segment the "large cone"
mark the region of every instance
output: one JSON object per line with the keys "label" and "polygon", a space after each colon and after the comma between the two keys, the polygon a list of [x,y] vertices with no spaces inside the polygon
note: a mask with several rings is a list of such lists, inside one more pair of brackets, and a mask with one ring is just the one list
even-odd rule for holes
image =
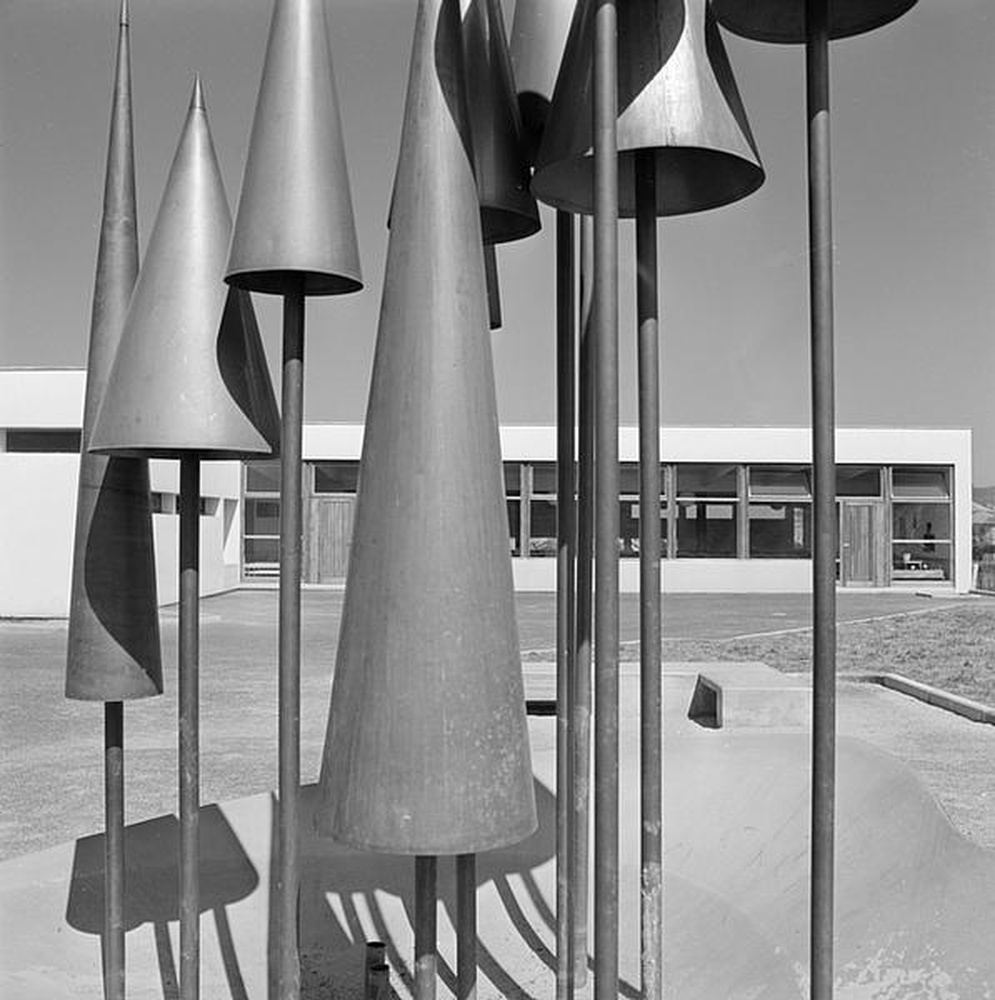
{"label": "large cone", "polygon": [[163,689],[147,460],[89,454],[85,447],[107,382],[139,266],[132,125],[129,34],[126,2],[122,2],[102,216],[92,310],[77,503],[67,655],[66,696],[77,699],[115,701],[156,695]]}
{"label": "large cone", "polygon": [[540,229],[538,206],[529,189],[530,168],[522,136],[522,129],[502,15],[498,0],[463,0],[463,33],[466,92],[476,177],[482,216],[483,240],[490,244],[512,241],[532,235]]}
{"label": "large cone", "polygon": [[305,295],[328,295],[360,290],[362,283],[348,176],[323,0],[275,0],[271,26],[226,277],[230,283],[251,290],[280,294],[298,286],[303,276]]}
{"label": "large cone", "polygon": [[361,469],[361,480],[321,778],[318,831],[363,849],[403,854],[450,854],[481,851],[521,841],[537,828],[507,533],[477,195],[452,79],[442,72],[460,41],[458,0],[422,0],[419,4]]}
{"label": "large cone", "polygon": [[516,0],[510,44],[510,55],[523,125],[523,133],[530,161],[534,159],[541,140],[567,40],[578,0]]}
{"label": "large cone", "polygon": [[134,294],[106,393],[90,441],[91,450],[170,458],[195,453],[206,459],[236,458],[276,452],[279,440],[279,416],[248,291],[227,288],[222,280],[232,222],[209,130],[201,88],[198,80]]}
{"label": "large cone", "polygon": [[[756,40],[777,43],[802,43],[806,42],[805,17],[805,0],[712,0],[712,6],[720,23],[731,31]],[[831,38],[849,37],[883,26],[903,15],[914,6],[917,0],[829,0],[829,34]]]}
{"label": "large cone", "polygon": [[[764,173],[715,20],[705,0],[634,0],[618,6],[618,130],[619,214],[626,217],[635,215],[634,167],[637,150],[655,151],[657,216],[683,214],[718,207],[748,195],[763,183]],[[595,3],[588,0],[569,42],[539,154],[532,186],[537,197],[555,207],[588,214],[593,213],[592,60]]]}

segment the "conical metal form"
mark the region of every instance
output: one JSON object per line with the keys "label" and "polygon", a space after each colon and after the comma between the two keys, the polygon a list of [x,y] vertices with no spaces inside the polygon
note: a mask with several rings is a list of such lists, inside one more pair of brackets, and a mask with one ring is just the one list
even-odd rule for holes
{"label": "conical metal form", "polygon": [[347,168],[323,0],[276,0],[274,9],[226,276],[228,282],[248,290],[278,294],[297,287],[303,275],[305,295],[333,295],[360,290],[362,281]]}
{"label": "conical metal form", "polygon": [[[712,6],[716,16],[722,26],[737,34],[760,41],[776,43],[804,43],[806,39],[805,0],[712,0]],[[918,0],[829,0],[829,38],[842,38],[857,35],[883,26],[900,17],[912,8]]]}
{"label": "conical metal form", "polygon": [[[619,215],[633,217],[636,206],[634,168],[637,151],[653,150],[656,164],[656,215],[663,216],[695,212],[721,206],[750,194],[763,183],[764,173],[718,29],[706,0],[631,0],[618,8],[618,131]],[[592,47],[595,4],[588,1],[567,50],[536,165],[532,189],[539,199],[561,209],[589,214],[593,212],[592,86],[593,82]]]}
{"label": "conical metal form", "polygon": [[516,0],[509,50],[522,120],[524,140],[530,161],[534,161],[545,126],[563,55],[577,5],[577,0]]}
{"label": "conical metal form", "polygon": [[458,0],[420,0],[418,11],[361,468],[361,480],[320,785],[318,831],[363,849],[404,854],[454,854],[481,851],[521,841],[537,828],[508,542],[477,194],[452,81],[444,71],[460,38]]}
{"label": "conical metal form", "polygon": [[126,6],[122,3],[102,216],[92,310],[77,503],[67,652],[66,695],[73,699],[119,701],[159,694],[163,689],[148,469],[147,460],[89,454],[85,447],[107,382],[139,266],[132,125],[129,32]]}
{"label": "conical metal form", "polygon": [[169,458],[194,453],[205,459],[234,458],[277,451],[280,421],[249,293],[226,287],[223,278],[231,221],[198,80],[132,300],[110,379],[89,444],[90,450]]}
{"label": "conical metal form", "polygon": [[481,207],[483,238],[489,244],[512,241],[532,235],[540,229],[538,206],[529,189],[530,169],[522,137],[522,130],[502,14],[498,0],[462,0],[462,26],[466,91],[476,179]]}

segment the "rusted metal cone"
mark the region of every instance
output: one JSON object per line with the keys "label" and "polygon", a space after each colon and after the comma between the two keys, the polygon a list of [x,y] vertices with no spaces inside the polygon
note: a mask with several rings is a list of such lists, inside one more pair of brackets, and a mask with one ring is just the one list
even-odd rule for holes
{"label": "rusted metal cone", "polygon": [[412,855],[454,854],[481,851],[521,841],[537,828],[509,552],[477,196],[472,167],[445,71],[460,40],[458,0],[420,0],[418,11],[361,468],[361,481],[320,784],[318,831],[362,849]]}
{"label": "rusted metal cone", "polygon": [[168,458],[196,452],[201,458],[223,459],[276,452],[279,440],[279,417],[260,338],[248,292],[226,288],[222,278],[232,222],[209,130],[200,79],[196,80],[189,111],[130,307],[108,385],[89,444],[90,450]]}
{"label": "rusted metal cone", "polygon": [[[618,6],[618,163],[620,216],[635,215],[635,159],[639,150],[653,150],[656,164],[656,216],[695,212],[724,205],[750,194],[763,183],[764,173],[717,26],[706,0],[635,0]],[[595,3],[588,3],[566,53],[537,160],[533,190],[539,199],[558,208],[585,213],[593,213],[593,159],[592,128],[593,66],[591,58]]]}
{"label": "rusted metal cone", "polygon": [[78,486],[67,653],[66,697],[85,700],[118,701],[161,694],[162,674],[147,460],[87,454],[86,445],[107,382],[139,267],[132,123],[128,8],[122,4],[101,225],[91,319],[83,426],[83,445]]}
{"label": "rusted metal cone", "polygon": [[303,282],[305,295],[331,295],[356,291],[363,287],[346,162],[323,0],[276,0],[225,280],[239,287],[279,295]]}
{"label": "rusted metal cone", "polygon": [[516,0],[509,50],[523,126],[523,137],[530,162],[534,160],[541,140],[568,36],[577,6],[577,0]]}
{"label": "rusted metal cone", "polygon": [[[775,43],[804,43],[806,39],[806,0],[752,0],[748,3],[741,0],[712,0],[712,8],[722,26],[737,34],[760,41]],[[857,35],[883,26],[900,17],[913,7],[918,0],[829,0],[829,38],[841,38]]]}
{"label": "rusted metal cone", "polygon": [[498,0],[461,0],[466,92],[475,171],[482,216],[483,240],[489,244],[513,241],[533,234],[540,229],[538,206],[529,189],[530,169],[522,137],[522,129],[501,9]]}

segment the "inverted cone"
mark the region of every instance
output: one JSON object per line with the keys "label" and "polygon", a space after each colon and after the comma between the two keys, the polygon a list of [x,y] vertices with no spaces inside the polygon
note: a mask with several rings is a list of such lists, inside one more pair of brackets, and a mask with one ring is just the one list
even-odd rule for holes
{"label": "inverted cone", "polygon": [[[805,0],[712,0],[712,7],[720,23],[730,31],[756,40],[775,43],[804,43],[806,39],[805,20]],[[881,27],[900,17],[913,7],[918,0],[829,0],[829,38],[840,38],[852,36]]]}
{"label": "inverted cone", "polygon": [[129,310],[109,383],[90,441],[90,450],[168,458],[196,452],[202,458],[224,459],[276,452],[279,440],[279,417],[248,292],[225,287],[223,276],[231,225],[230,214],[210,134],[202,92],[198,80]]}
{"label": "inverted cone", "polygon": [[534,159],[541,140],[561,63],[578,0],[516,0],[509,50],[523,125],[523,136],[530,161]]}
{"label": "inverted cone", "polygon": [[299,286],[302,275],[305,295],[330,295],[356,291],[363,287],[347,169],[323,0],[275,0],[274,10],[225,280],[242,288],[278,294]]}
{"label": "inverted cone", "polygon": [[537,828],[509,555],[478,206],[472,167],[440,65],[446,45],[460,44],[457,0],[421,0],[419,5],[361,467],[361,481],[320,784],[319,832],[364,849],[404,854],[444,854],[486,850],[522,840]]}
{"label": "inverted cone", "polygon": [[[656,156],[656,215],[677,215],[721,206],[748,195],[763,183],[764,173],[715,20],[705,0],[631,0],[618,8],[618,134],[619,214],[630,217],[635,214],[635,161],[638,150],[652,150]],[[532,188],[538,198],[558,208],[588,214],[593,213],[593,140],[592,125],[593,67],[591,59],[595,4],[588,0],[565,56],[539,153]]]}
{"label": "inverted cone", "polygon": [[85,448],[110,372],[139,266],[132,125],[129,36],[126,9],[122,4],[102,215],[91,319],[83,426],[83,444],[78,485],[67,652],[66,696],[74,699],[116,701],[151,696],[162,692],[162,673],[147,460],[88,454]]}
{"label": "inverted cone", "polygon": [[512,241],[531,235],[540,229],[538,206],[529,189],[530,169],[524,143],[502,14],[497,0],[464,0],[462,25],[466,90],[475,172],[481,208],[484,241],[491,244]]}

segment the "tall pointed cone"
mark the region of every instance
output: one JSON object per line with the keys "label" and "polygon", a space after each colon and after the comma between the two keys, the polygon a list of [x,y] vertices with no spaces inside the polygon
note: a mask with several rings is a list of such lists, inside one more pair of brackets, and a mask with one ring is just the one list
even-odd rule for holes
{"label": "tall pointed cone", "polygon": [[132,126],[129,33],[126,2],[122,2],[101,227],[92,310],[78,491],[67,652],[66,695],[74,699],[117,701],[156,695],[163,689],[147,460],[87,454],[86,444],[105,389],[139,267]]}
{"label": "tall pointed cone", "polygon": [[244,289],[279,294],[303,281],[305,295],[328,295],[357,291],[362,284],[350,189],[323,0],[275,0],[267,49],[225,280]]}
{"label": "tall pointed cone", "polygon": [[279,441],[279,416],[248,292],[226,288],[222,278],[232,223],[208,124],[201,86],[198,79],[128,314],[108,386],[89,444],[91,450],[160,457],[175,457],[194,452],[202,458],[231,458],[276,452]]}
{"label": "tall pointed cone", "polygon": [[[720,23],[733,32],[756,40],[775,43],[804,43],[806,39],[805,18],[805,0],[752,0],[748,3],[738,0],[712,0],[712,7]],[[842,38],[856,35],[881,27],[902,16],[916,4],[917,0],[829,0],[829,38]]]}
{"label": "tall pointed cone", "polygon": [[[707,0],[632,0],[618,8],[618,134],[619,214],[626,217],[635,215],[635,161],[638,150],[655,152],[657,216],[695,212],[724,205],[750,194],[763,182],[764,173],[718,29]],[[593,212],[592,85],[593,81],[591,57],[595,4],[589,0],[568,46],[536,165],[532,188],[539,199],[559,208],[586,213]]]}
{"label": "tall pointed cone", "polygon": [[520,841],[537,827],[511,573],[477,196],[473,173],[446,68],[460,38],[458,0],[420,0],[399,160],[379,328],[367,416],[355,526],[322,769],[318,830],[363,849],[404,854],[450,854],[481,851]]}
{"label": "tall pointed cone", "polygon": [[514,85],[502,14],[498,0],[462,0],[465,83],[476,178],[482,214],[483,240],[492,244],[522,239],[538,231],[540,224],[537,204],[529,189],[530,172]]}
{"label": "tall pointed cone", "polygon": [[534,160],[541,140],[568,36],[577,6],[577,0],[516,0],[510,44],[510,55],[523,125],[523,135],[530,160]]}

